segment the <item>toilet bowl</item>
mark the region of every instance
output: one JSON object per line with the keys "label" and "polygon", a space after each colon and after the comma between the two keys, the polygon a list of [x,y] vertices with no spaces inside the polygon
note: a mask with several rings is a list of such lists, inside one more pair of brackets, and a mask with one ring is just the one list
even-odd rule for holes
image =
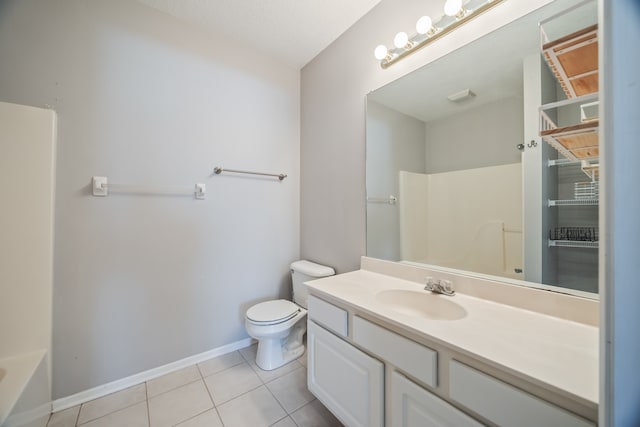
{"label": "toilet bowl", "polygon": [[245,326],[248,334],[259,342],[256,358],[256,363],[262,370],[273,370],[301,356],[304,352],[304,335],[306,331],[306,322],[308,290],[303,282],[332,275],[336,272],[331,268],[303,260],[291,263],[291,268],[293,287],[293,302],[282,299],[268,301],[256,304],[248,309],[245,316]]}

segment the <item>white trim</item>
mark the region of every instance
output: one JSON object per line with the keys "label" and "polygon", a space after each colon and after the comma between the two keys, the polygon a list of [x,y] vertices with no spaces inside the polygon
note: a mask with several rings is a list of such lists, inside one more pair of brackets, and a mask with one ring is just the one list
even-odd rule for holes
{"label": "white trim", "polygon": [[245,339],[228,344],[202,353],[190,356],[180,360],[142,372],[108,383],[74,394],[63,398],[57,399],[52,402],[52,412],[58,412],[107,395],[153,379],[172,372],[242,348],[252,345],[256,341],[251,338],[245,338]]}
{"label": "white trim", "polygon": [[605,141],[601,150],[600,192],[603,201],[600,205],[600,236],[604,237],[599,246],[599,281],[602,294],[600,340],[600,388],[599,425],[609,427],[640,426],[640,413],[637,406],[640,401],[640,383],[638,379],[637,368],[640,355],[640,337],[636,330],[640,320],[637,303],[640,299],[640,288],[638,284],[638,240],[640,236],[640,224],[637,219],[640,212],[640,201],[637,197],[637,183],[640,178],[640,170],[635,163],[640,155],[640,147],[637,143],[640,132],[640,124],[637,119],[637,112],[640,107],[640,51],[627,46],[637,46],[640,39],[640,28],[638,24],[639,4],[637,0],[606,1],[599,0],[599,24],[602,29],[599,61],[601,100],[599,112],[602,122],[601,141]]}

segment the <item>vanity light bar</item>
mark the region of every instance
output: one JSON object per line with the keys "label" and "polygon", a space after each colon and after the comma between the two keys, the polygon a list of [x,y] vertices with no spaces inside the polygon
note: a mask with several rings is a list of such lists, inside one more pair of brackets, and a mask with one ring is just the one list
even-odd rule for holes
{"label": "vanity light bar", "polygon": [[394,40],[395,48],[390,50],[384,45],[378,45],[374,51],[375,58],[380,60],[380,64],[383,69],[388,67],[396,62],[436,40],[497,5],[506,0],[471,0],[465,4],[460,0],[447,0],[444,6],[445,14],[437,23],[433,24],[431,20],[428,16],[421,17],[416,24],[416,30],[419,32],[410,38],[403,32],[398,33]]}

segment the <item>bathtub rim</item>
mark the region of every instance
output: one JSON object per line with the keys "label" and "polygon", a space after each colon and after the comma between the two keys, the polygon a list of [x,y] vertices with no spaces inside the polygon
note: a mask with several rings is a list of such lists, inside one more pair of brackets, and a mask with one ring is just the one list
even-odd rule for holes
{"label": "bathtub rim", "polygon": [[34,375],[39,365],[44,362],[47,354],[46,348],[39,350],[14,356],[6,357],[0,360],[0,367],[6,372],[0,383],[0,427],[6,421],[21,395],[23,394],[29,382]]}

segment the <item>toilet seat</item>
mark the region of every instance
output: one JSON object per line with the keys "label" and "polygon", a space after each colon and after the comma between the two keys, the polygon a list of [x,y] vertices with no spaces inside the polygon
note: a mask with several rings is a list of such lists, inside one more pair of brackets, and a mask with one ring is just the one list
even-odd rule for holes
{"label": "toilet seat", "polygon": [[256,325],[272,325],[282,323],[294,317],[300,313],[301,308],[292,302],[290,301],[281,299],[260,303],[253,306],[247,310],[246,315],[247,320]]}

